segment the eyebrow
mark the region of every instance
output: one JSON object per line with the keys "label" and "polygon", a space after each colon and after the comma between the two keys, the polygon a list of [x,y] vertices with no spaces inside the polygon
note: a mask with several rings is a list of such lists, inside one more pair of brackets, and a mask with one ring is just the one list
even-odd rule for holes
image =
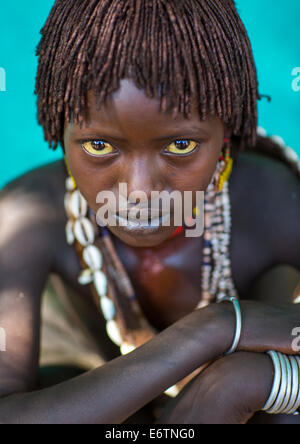
{"label": "eyebrow", "polygon": [[152,139],[155,141],[162,141],[170,139],[174,139],[178,138],[194,136],[203,137],[209,137],[209,133],[204,130],[199,128],[197,129],[183,129],[182,131],[178,131],[175,133],[174,133],[164,136]]}
{"label": "eyebrow", "polygon": [[[111,139],[115,140],[119,142],[127,142],[128,140],[117,135],[112,133],[109,134],[103,131],[103,132],[99,129],[91,128],[91,129],[84,131],[79,135],[75,130],[70,134],[79,141],[85,138],[90,139]],[[195,127],[190,129],[184,128],[180,131],[179,129],[174,133],[170,133],[160,137],[153,138],[152,140],[157,142],[173,139],[186,137],[187,138],[192,136],[205,137],[209,137],[209,133],[202,128]]]}

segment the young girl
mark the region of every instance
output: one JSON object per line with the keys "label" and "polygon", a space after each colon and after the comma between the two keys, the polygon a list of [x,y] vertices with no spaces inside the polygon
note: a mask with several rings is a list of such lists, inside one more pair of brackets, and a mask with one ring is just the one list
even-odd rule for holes
{"label": "young girl", "polygon": [[[232,0],[56,0],[42,32],[42,38],[38,47],[39,63],[36,84],[38,100],[38,118],[51,148],[61,145],[65,159],[34,170],[6,186],[0,194],[0,325],[6,336],[6,351],[0,352],[0,422],[5,423],[108,423],[136,422],[193,423],[300,422],[293,414],[300,406],[299,376],[300,372],[296,332],[300,324],[300,311],[295,291],[300,272],[300,196],[299,167],[295,153],[275,141],[257,134],[257,114],[258,84],[250,43]],[[41,296],[50,275],[61,280],[64,297],[51,304],[52,314],[57,306],[56,331],[69,344],[73,341],[73,354],[92,351],[80,369],[90,370],[75,377],[57,376],[45,382],[39,370],[40,328],[47,316],[41,315]],[[154,222],[150,221],[148,204],[152,191],[168,193],[190,191],[193,196],[193,217],[200,220],[204,210],[204,234],[196,237],[187,237],[188,218],[180,227],[175,222],[175,204],[166,213],[159,207]],[[112,219],[105,227],[98,211],[105,204],[97,198],[102,191],[118,198],[120,184],[126,184],[129,197],[126,212],[127,224],[111,223],[125,219],[119,207],[113,208],[111,201],[105,203]],[[59,320],[59,310],[69,306],[67,315],[70,337]],[[139,202],[147,210],[144,219],[134,220],[130,211],[137,208]],[[197,191],[204,191],[203,209],[195,199]],[[284,275],[278,266],[291,266]],[[169,224],[162,223],[165,216],[169,217]]]}

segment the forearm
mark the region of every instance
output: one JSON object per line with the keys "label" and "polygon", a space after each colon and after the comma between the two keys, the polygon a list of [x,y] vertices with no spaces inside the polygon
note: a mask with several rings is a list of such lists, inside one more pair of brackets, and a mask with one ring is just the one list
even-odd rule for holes
{"label": "forearm", "polygon": [[30,393],[12,395],[0,400],[0,423],[10,423],[42,424],[49,423],[121,423],[168,388],[208,361],[212,360],[227,350],[230,345],[233,333],[234,317],[230,310],[224,310],[219,306],[211,306],[204,310],[197,311],[179,321],[156,336],[149,342],[128,355],[116,359],[95,370],[53,387]]}

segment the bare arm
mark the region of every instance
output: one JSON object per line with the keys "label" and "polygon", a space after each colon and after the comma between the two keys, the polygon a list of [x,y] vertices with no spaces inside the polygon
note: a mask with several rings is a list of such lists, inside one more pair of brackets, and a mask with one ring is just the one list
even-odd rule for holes
{"label": "bare arm", "polygon": [[[44,390],[28,393],[16,393],[0,400],[0,416],[1,422],[8,423],[112,423],[121,423],[163,391],[205,363],[219,356],[227,350],[231,344],[233,333],[234,317],[230,304],[213,305],[203,310],[196,311],[182,319],[127,356],[120,357],[97,369],[66,382]],[[262,332],[262,328],[258,323],[258,328]],[[246,344],[246,337],[243,343]]]}
{"label": "bare arm", "polygon": [[229,326],[233,321],[233,314],[229,312],[223,316],[224,330],[220,323],[216,324],[220,307],[213,306],[204,310],[192,313],[167,329],[143,346],[126,356],[120,357],[97,369],[63,383],[47,389],[30,393],[21,393],[8,396],[0,400],[0,419],[2,423],[103,423],[121,423],[170,386],[189,374],[202,364],[221,354],[230,344],[233,328],[227,336],[222,332],[230,330]]}
{"label": "bare arm", "polygon": [[189,374],[203,363],[222,353],[230,344],[233,333],[234,316],[230,310],[225,310],[222,316],[216,314],[223,312],[223,308],[214,306],[202,312],[195,312],[163,332],[147,344],[127,356],[118,358],[100,368],[63,383],[47,389],[36,391],[36,380],[39,363],[39,343],[41,295],[55,256],[57,225],[57,212],[50,198],[45,198],[45,193],[40,193],[39,177],[33,177],[16,181],[0,193],[0,327],[4,329],[6,334],[6,351],[0,352],[0,423],[117,423],[122,422],[170,386]]}
{"label": "bare arm", "polygon": [[[23,193],[22,186],[1,194],[0,200],[0,325],[6,330],[7,350],[0,353],[0,423],[121,423],[166,389],[205,363],[219,356],[229,348],[233,337],[234,315],[230,304],[213,305],[204,310],[194,312],[162,332],[149,342],[127,356],[118,358],[100,368],[48,389],[35,391],[38,364],[40,313],[40,296],[53,260],[55,245],[56,212],[29,192]],[[290,328],[295,320],[280,309],[266,306],[257,319],[257,306],[244,303],[244,329],[240,348],[249,351],[263,351],[276,348],[284,352],[289,348]],[[278,326],[280,341],[273,336]]]}

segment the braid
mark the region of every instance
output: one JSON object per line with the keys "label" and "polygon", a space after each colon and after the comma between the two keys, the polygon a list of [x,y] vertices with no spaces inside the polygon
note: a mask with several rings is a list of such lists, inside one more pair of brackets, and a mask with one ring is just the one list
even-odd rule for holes
{"label": "braid", "polygon": [[47,20],[41,32],[42,36],[36,52],[39,57],[35,91],[38,97],[38,121],[43,126],[45,138],[53,150],[63,141],[64,124],[74,118],[75,123],[84,123],[87,106],[87,92],[92,89],[96,94],[97,108],[101,106],[108,96],[118,89],[123,78],[129,78],[150,97],[159,97],[161,112],[170,109],[186,117],[190,117],[192,100],[197,98],[199,115],[202,121],[211,114],[217,115],[232,131],[239,140],[240,148],[249,145],[254,147],[256,140],[258,85],[256,71],[250,43],[245,29],[237,13],[233,0],[56,0]]}

